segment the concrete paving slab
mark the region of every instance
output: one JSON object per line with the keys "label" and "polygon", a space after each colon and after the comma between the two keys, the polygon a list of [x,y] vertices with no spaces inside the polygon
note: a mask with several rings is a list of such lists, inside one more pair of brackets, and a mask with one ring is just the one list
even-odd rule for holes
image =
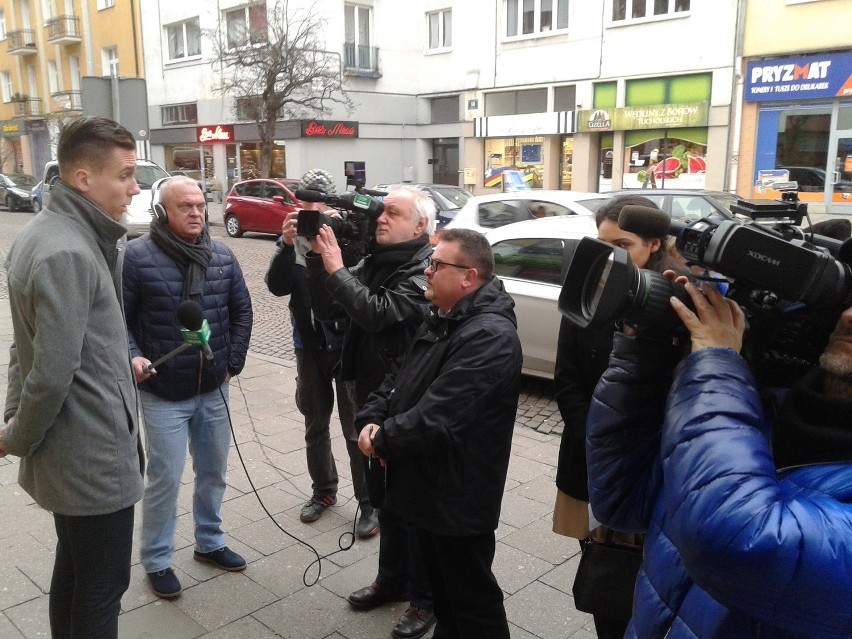
{"label": "concrete paving slab", "polygon": [[197,623],[173,603],[158,600],[145,606],[126,613],[119,617],[119,636],[123,639],[159,639],[167,637],[171,639],[194,639],[205,635],[207,631],[204,627]]}

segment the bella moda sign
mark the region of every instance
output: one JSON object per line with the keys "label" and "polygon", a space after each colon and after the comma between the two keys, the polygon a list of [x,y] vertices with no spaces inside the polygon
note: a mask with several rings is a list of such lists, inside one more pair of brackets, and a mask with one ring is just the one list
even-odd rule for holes
{"label": "bella moda sign", "polygon": [[576,130],[580,133],[621,130],[634,130],[664,128],[678,128],[707,126],[709,109],[707,102],[613,108],[609,109],[584,110],[578,111]]}
{"label": "bella moda sign", "polygon": [[197,140],[199,143],[210,142],[230,142],[234,140],[234,129],[232,125],[218,125],[212,126],[197,127]]}
{"label": "bella moda sign", "polygon": [[359,137],[358,132],[358,123],[349,121],[332,121],[308,120],[302,122],[302,137],[308,137],[355,138]]}

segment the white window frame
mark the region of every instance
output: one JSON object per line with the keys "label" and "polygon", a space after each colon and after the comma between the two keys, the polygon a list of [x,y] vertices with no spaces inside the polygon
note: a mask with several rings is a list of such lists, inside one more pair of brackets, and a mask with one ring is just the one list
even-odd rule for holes
{"label": "white window frame", "polygon": [[102,73],[103,77],[119,77],[119,62],[117,46],[103,47],[101,51]]}
{"label": "white window frame", "polygon": [[47,63],[48,86],[50,95],[52,95],[59,92],[59,73],[57,63],[55,60],[48,60]]}
{"label": "white window frame", "polygon": [[[201,55],[201,41],[200,18],[197,16],[177,23],[165,25],[166,37],[167,61],[181,61],[189,59],[198,59]],[[172,58],[172,52],[170,44],[171,38],[171,30],[180,29],[180,36],[182,43],[181,55]],[[198,53],[189,53],[189,42],[187,36],[187,25],[195,23],[197,34]]]}
{"label": "white window frame", "polygon": [[[426,46],[428,52],[444,52],[452,49],[452,8],[447,8],[436,11],[427,13],[426,16],[427,41]],[[437,19],[437,42],[433,47],[432,36],[432,21]],[[449,29],[446,28],[449,24]]]}
{"label": "white window frame", "polygon": [[[266,15],[266,32],[263,33],[263,39],[256,42],[252,41],[254,33],[251,28],[251,9],[258,7],[267,8],[263,3],[254,2],[240,7],[224,10],[222,15],[225,28],[224,36],[226,41],[226,49],[231,50],[239,48],[264,44],[268,42],[268,29],[269,21],[268,12]],[[244,41],[236,46],[231,46],[228,27],[228,16],[243,12],[244,36]]]}
{"label": "white window frame", "polygon": [[[192,103],[186,103],[161,106],[161,111],[162,125],[165,126],[180,124],[198,124],[197,111],[197,103]],[[187,115],[187,107],[195,107],[196,114],[194,119]],[[175,117],[169,118],[165,117],[167,114],[170,115],[174,114]]]}
{"label": "white window frame", "polygon": [[7,36],[5,8],[0,7],[0,41],[6,40]]}
{"label": "white window frame", "polygon": [[[682,11],[675,11],[675,7],[677,0],[668,0],[667,12],[655,15],[654,12],[654,6],[655,0],[625,0],[625,17],[617,19],[613,18],[613,10],[614,0],[609,0],[607,10],[608,24],[613,25],[632,24],[683,17],[689,16],[691,9],[691,3],[695,0],[690,0],[690,8]],[[645,3],[645,16],[633,18],[633,4]]]}
{"label": "white window frame", "polygon": [[[344,4],[344,32],[345,42],[354,46],[354,55],[356,67],[360,69],[360,49],[363,47],[369,51],[369,57],[374,67],[376,61],[372,59],[373,39],[374,28],[373,27],[373,11],[371,6],[367,6],[355,4]],[[366,42],[361,42],[361,13],[366,11],[366,22],[368,31],[367,35]],[[346,23],[346,13],[351,10],[353,13],[353,32],[350,36]]]}
{"label": "white window frame", "polygon": [[115,3],[115,0],[97,0],[97,9],[98,11],[114,7]]}
{"label": "white window frame", "polygon": [[[530,0],[533,4],[533,29],[528,33],[523,33],[523,21],[525,0],[504,0],[503,9],[503,16],[506,22],[504,26],[504,39],[513,40],[548,36],[568,33],[571,22],[570,17],[571,3],[584,0],[551,0],[550,19],[550,26],[542,24],[542,0]],[[566,11],[569,18],[569,25],[561,27],[557,26],[559,8],[563,3],[567,6]],[[513,4],[515,5],[515,33],[509,33],[511,22],[509,14]]]}
{"label": "white window frame", "polygon": [[2,103],[10,103],[13,95],[14,94],[11,73],[7,71],[0,71],[0,93],[2,96]]}

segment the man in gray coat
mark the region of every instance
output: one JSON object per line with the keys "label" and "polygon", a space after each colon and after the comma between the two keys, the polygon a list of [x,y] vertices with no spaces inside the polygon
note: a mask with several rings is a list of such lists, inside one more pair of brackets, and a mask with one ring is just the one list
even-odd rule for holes
{"label": "man in gray coat", "polygon": [[4,420],[0,433],[0,457],[10,454],[20,456],[19,483],[41,507],[53,513],[58,541],[50,591],[50,624],[53,638],[117,638],[121,596],[129,586],[134,505],[143,495],[142,457],[137,419],[137,399],[126,336],[121,299],[120,254],[126,229],[119,223],[132,196],[140,192],[135,179],[136,149],[133,134],[107,118],[83,118],[67,126],[58,143],[59,180],[54,184],[48,205],[24,227],[9,253],[6,264],[13,329]]}

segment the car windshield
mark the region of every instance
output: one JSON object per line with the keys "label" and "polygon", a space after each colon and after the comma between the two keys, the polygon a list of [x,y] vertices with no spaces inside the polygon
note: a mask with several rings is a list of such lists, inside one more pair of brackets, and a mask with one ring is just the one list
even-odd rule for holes
{"label": "car windshield", "polygon": [[31,188],[31,187],[35,186],[36,182],[35,178],[31,175],[25,174],[13,174],[13,175],[6,176],[13,182],[15,186]]}
{"label": "car windshield", "polygon": [[145,189],[150,189],[154,182],[162,178],[169,177],[169,174],[158,166],[148,165],[137,165],[136,176],[136,180],[140,188]]}
{"label": "car windshield", "polygon": [[463,189],[447,187],[443,188],[439,186],[433,186],[432,190],[442,198],[446,203],[445,210],[457,210],[463,207],[465,203],[473,196]]}
{"label": "car windshield", "polygon": [[609,198],[592,198],[588,199],[577,200],[578,203],[593,213],[596,213],[602,206],[608,202]]}

